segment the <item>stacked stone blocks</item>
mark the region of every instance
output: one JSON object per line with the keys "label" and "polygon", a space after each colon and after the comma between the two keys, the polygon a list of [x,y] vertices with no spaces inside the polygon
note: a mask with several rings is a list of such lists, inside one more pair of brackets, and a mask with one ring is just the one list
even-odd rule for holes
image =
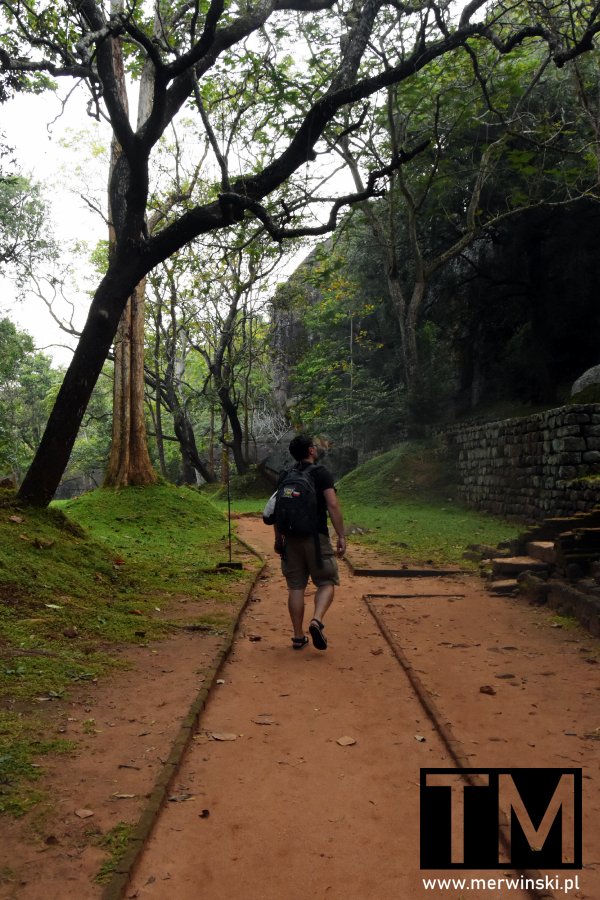
{"label": "stacked stone blocks", "polygon": [[551,516],[566,516],[589,511],[600,503],[600,404],[566,406],[525,417],[484,423],[453,426],[444,431],[443,437],[456,458],[461,498],[468,505],[500,515],[539,520]]}

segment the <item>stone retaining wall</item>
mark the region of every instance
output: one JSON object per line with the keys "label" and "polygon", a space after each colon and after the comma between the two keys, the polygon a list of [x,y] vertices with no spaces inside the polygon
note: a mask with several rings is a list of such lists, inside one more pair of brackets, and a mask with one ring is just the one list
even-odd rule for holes
{"label": "stone retaining wall", "polygon": [[467,504],[496,514],[538,520],[551,516],[564,516],[591,509],[600,503],[600,479],[588,479],[592,475],[600,475],[600,404],[566,406],[525,417],[479,424],[466,424],[445,429],[441,436],[456,459],[461,499]]}

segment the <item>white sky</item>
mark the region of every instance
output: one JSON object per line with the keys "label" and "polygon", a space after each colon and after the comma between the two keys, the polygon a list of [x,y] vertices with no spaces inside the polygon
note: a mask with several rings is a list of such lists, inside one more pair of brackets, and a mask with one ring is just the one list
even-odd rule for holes
{"label": "white sky", "polygon": [[[39,96],[23,95],[3,104],[0,130],[4,133],[8,146],[13,148],[15,157],[23,175],[43,184],[43,192],[50,209],[49,228],[61,246],[67,251],[74,242],[84,240],[92,248],[98,240],[107,236],[105,226],[100,216],[93,213],[77,194],[77,188],[81,186],[80,176],[76,172],[77,155],[74,149],[63,146],[61,142],[66,139],[72,142],[74,133],[95,125],[85,114],[85,99],[83,90],[79,89],[70,99],[64,111],[57,97],[49,92]],[[53,357],[57,364],[69,364],[70,352],[58,346],[53,348],[52,344],[73,344],[73,339],[59,329],[41,299],[30,293],[23,301],[17,300],[14,287],[8,278],[0,276],[0,315],[7,315],[21,328],[27,331],[33,336],[37,346]],[[89,299],[77,278],[69,287],[69,298],[76,310],[75,322],[79,328],[84,323]],[[99,163],[97,174],[105,180],[106,174]]]}
{"label": "white sky", "polygon": [[[22,174],[43,185],[43,192],[49,208],[49,228],[59,242],[66,260],[70,259],[70,249],[76,243],[84,241],[90,253],[98,240],[107,238],[107,228],[100,215],[92,211],[79,194],[93,196],[98,204],[105,210],[108,163],[104,156],[90,163],[87,143],[92,139],[109,147],[110,133],[105,123],[99,124],[85,114],[87,94],[81,87],[69,100],[64,110],[58,98],[50,92],[39,96],[24,95],[14,98],[3,105],[0,126],[8,145],[12,147]],[[20,301],[11,280],[0,272],[0,316],[7,315],[17,326],[32,335],[37,347],[52,357],[56,365],[68,366],[72,354],[64,345],[74,346],[77,340],[62,331],[53,319],[43,301],[31,291]],[[86,271],[77,263],[77,275],[68,285],[68,299],[75,310],[74,323],[79,329],[83,326],[90,301],[89,293],[97,284],[97,274],[86,279]],[[305,245],[284,267],[284,271],[292,271],[309,252]],[[55,306],[65,320],[71,313],[65,303]]]}

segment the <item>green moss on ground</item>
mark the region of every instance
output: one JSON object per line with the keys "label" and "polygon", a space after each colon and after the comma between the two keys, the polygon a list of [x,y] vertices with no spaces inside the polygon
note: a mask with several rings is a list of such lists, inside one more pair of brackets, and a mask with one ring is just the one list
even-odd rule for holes
{"label": "green moss on ground", "polygon": [[368,461],[342,478],[338,484],[341,497],[356,503],[373,504],[389,506],[410,501],[440,501],[454,498],[456,489],[454,469],[445,454],[432,443],[418,442],[406,442]]}
{"label": "green moss on ground", "polygon": [[596,404],[600,403],[600,384],[592,384],[577,393],[569,397],[567,402],[569,405],[578,404]]}
{"label": "green moss on ground", "polygon": [[98,840],[98,844],[107,852],[108,857],[101,867],[95,879],[98,884],[105,884],[109,881],[120,862],[129,848],[129,843],[135,828],[134,825],[123,822],[119,822],[116,826],[104,835]]}
{"label": "green moss on ground", "polygon": [[166,619],[164,610],[181,598],[207,600],[205,614],[200,605],[194,626],[207,631],[228,631],[237,615],[239,601],[226,590],[226,584],[250,578],[248,573],[226,570],[216,574],[214,567],[227,553],[227,524],[221,512],[195,490],[158,484],[153,487],[98,490],[46,510],[20,506],[15,494],[4,490],[0,496],[0,739],[0,811],[18,813],[30,808],[37,798],[34,782],[37,772],[34,761],[42,754],[64,747],[43,741],[36,711],[41,700],[61,700],[75,684],[98,678],[111,667],[123,665],[113,651],[126,644],[146,643],[172,633],[175,625]]}
{"label": "green moss on ground", "polygon": [[459,565],[466,568],[475,566],[462,558],[469,544],[495,545],[516,535],[523,528],[502,519],[462,507],[455,499],[456,494],[454,474],[451,464],[435,444],[410,442],[403,444],[369,461],[341,479],[337,486],[346,524],[350,531],[361,530],[365,533],[351,533],[349,541],[364,544],[389,559],[404,564]]}

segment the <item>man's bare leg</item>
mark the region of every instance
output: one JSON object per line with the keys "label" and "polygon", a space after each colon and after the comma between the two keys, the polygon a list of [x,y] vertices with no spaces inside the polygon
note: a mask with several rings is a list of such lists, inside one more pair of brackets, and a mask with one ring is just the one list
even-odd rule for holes
{"label": "man's bare leg", "polygon": [[322,620],[333,600],[334,594],[334,588],[333,584],[318,586],[315,596],[314,607],[314,616],[309,625],[309,631],[315,648],[319,650],[326,650],[328,645],[327,639],[323,633],[323,625]]}
{"label": "man's bare leg", "polygon": [[305,589],[290,589],[288,595],[288,608],[294,632],[294,637],[299,638],[304,636],[303,624],[305,603],[304,600]]}
{"label": "man's bare leg", "polygon": [[315,594],[314,609],[314,618],[322,623],[325,614],[329,608],[334,598],[334,584],[319,586]]}

